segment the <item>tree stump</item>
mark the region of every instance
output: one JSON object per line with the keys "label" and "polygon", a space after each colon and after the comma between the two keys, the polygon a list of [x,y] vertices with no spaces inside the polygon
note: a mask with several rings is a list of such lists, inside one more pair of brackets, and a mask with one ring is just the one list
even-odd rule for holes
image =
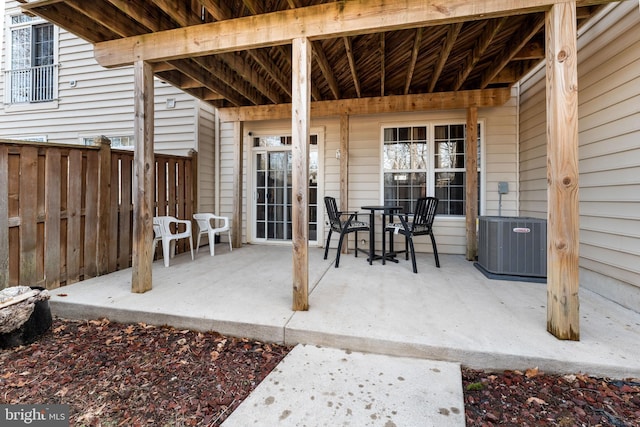
{"label": "tree stump", "polygon": [[4,349],[29,344],[35,341],[43,334],[49,330],[52,324],[52,317],[48,302],[50,295],[44,288],[20,286],[0,290],[0,348]]}

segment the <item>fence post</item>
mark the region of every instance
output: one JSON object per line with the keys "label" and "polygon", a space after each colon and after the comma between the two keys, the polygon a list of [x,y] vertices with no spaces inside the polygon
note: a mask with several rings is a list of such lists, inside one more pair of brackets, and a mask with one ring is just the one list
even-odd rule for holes
{"label": "fence post", "polygon": [[198,177],[198,152],[193,149],[189,151],[189,156],[191,160],[191,198],[191,213],[198,213],[198,186],[199,182]]}
{"label": "fence post", "polygon": [[9,234],[8,211],[8,191],[9,187],[8,166],[8,151],[7,146],[3,144],[0,147],[0,231],[0,290],[8,287],[9,283]]}
{"label": "fence post", "polygon": [[111,218],[110,214],[111,192],[111,151],[110,140],[103,135],[94,139],[94,144],[100,147],[99,155],[98,188],[98,212],[97,235],[96,262],[98,275],[102,275],[109,272],[109,247],[111,240],[115,237],[110,235],[110,224]]}

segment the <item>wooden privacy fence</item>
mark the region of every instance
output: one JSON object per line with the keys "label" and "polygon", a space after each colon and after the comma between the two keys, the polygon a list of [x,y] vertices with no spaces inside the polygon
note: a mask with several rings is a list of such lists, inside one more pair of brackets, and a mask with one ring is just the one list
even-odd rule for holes
{"label": "wooden privacy fence", "polygon": [[[131,266],[133,215],[132,193],[133,183],[133,151],[111,150],[109,140],[98,137],[96,146],[61,145],[0,140],[0,289],[15,285],[38,286],[50,289]],[[195,151],[188,157],[155,154],[156,182],[154,198],[157,215],[170,215],[182,218],[192,218],[196,197],[197,155]],[[178,244],[177,252],[186,249]]]}

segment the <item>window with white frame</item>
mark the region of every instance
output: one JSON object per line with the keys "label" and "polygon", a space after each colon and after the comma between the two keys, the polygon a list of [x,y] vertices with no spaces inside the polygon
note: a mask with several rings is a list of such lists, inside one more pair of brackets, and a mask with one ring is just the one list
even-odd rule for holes
{"label": "window with white frame", "polygon": [[[405,212],[413,212],[418,197],[434,196],[439,199],[438,214],[452,216],[465,216],[466,173],[465,164],[466,124],[450,123],[452,124],[431,124],[383,128],[383,147],[384,203],[402,206]],[[480,160],[481,132],[479,123],[478,128],[478,182],[480,187]]]}
{"label": "window with white frame", "polygon": [[7,68],[5,72],[5,104],[23,104],[38,103],[54,101],[56,94],[57,68],[55,46],[55,35],[54,26],[38,18],[30,17],[26,15],[16,15],[10,17],[8,36],[10,45],[8,52]]}

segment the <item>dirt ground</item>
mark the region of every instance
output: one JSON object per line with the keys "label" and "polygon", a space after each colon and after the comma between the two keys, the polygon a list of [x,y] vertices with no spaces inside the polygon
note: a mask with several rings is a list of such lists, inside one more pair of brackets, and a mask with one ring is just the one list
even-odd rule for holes
{"label": "dirt ground", "polygon": [[[132,325],[112,323],[107,320],[79,321],[56,319],[50,331],[33,344],[0,351],[0,404],[69,404],[71,426],[218,426],[290,351],[289,347],[217,334],[138,324]],[[509,425],[514,426],[640,426],[640,379],[616,380],[575,375],[547,375],[534,369],[523,372],[488,373],[463,369],[463,383],[467,426]]]}

